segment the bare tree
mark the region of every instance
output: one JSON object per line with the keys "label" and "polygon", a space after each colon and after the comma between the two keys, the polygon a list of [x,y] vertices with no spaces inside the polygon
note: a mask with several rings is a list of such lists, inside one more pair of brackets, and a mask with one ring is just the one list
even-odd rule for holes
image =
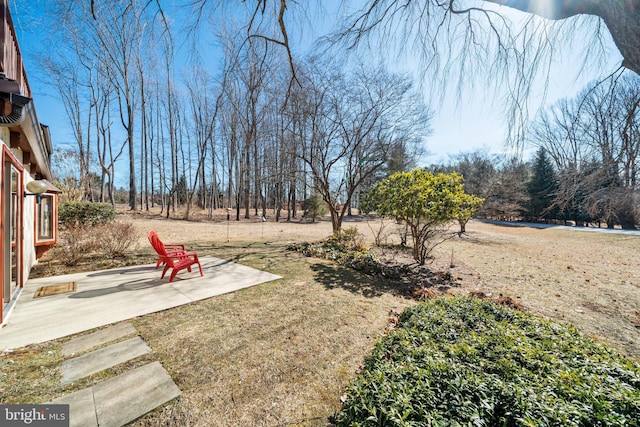
{"label": "bare tree", "polygon": [[109,63],[104,63],[100,70],[107,71],[107,76],[113,80],[119,107],[121,123],[127,134],[127,140],[129,164],[129,206],[132,210],[136,209],[136,191],[135,134],[134,130],[135,122],[136,102],[135,98],[136,74],[134,59],[139,55],[140,44],[143,38],[142,34],[143,24],[139,15],[140,11],[132,4],[125,5],[114,2],[110,7],[102,9],[100,15],[101,19],[91,23],[93,33],[92,38],[86,46],[90,49],[99,49],[106,56],[96,56],[100,58],[105,58]]}
{"label": "bare tree", "polygon": [[523,163],[518,157],[504,158],[499,166],[499,171],[494,178],[495,182],[491,184],[492,191],[486,200],[482,210],[485,215],[501,220],[512,221],[524,219],[526,213],[528,201],[528,197],[526,186],[530,178],[529,174],[530,170],[527,164]]}
{"label": "bare tree", "polygon": [[[138,91],[139,77],[144,76],[141,69],[140,56],[144,47],[142,43],[153,27],[153,17],[144,2],[129,0],[120,0],[91,6],[85,2],[53,2],[55,22],[52,22],[52,37],[57,37],[61,45],[73,47],[71,60],[80,64],[93,74],[87,80],[89,84],[99,79],[110,87],[107,91],[117,104],[120,123],[126,135],[126,142],[129,167],[129,205],[132,210],[136,208],[136,133],[137,119],[136,114],[139,107]],[[88,110],[94,120],[99,120],[97,88],[92,86],[93,90]],[[94,138],[101,138],[107,134],[97,131]],[[91,134],[87,133],[87,143],[91,142]],[[112,103],[102,104],[110,108]],[[87,132],[91,132],[92,126],[89,126]],[[109,171],[107,166],[102,172]]]}
{"label": "bare tree", "polygon": [[[116,159],[129,160],[129,203],[135,205],[136,185],[142,194],[153,193],[156,181],[168,181],[158,186],[162,204],[169,197],[176,208],[178,182],[183,175],[190,189],[210,186],[212,192],[218,192],[200,163],[206,161],[213,181],[217,170],[227,194],[226,206],[264,214],[270,204],[280,219],[280,207],[287,207],[289,219],[295,216],[297,200],[311,193],[308,189],[319,185],[318,176],[332,182],[325,194],[334,206],[356,206],[359,193],[386,168],[402,168],[400,159],[417,138],[402,132],[404,116],[396,115],[395,124],[368,128],[366,108],[360,111],[355,107],[376,99],[375,89],[337,79],[333,88],[321,79],[309,79],[309,71],[298,65],[290,45],[292,31],[307,25],[304,20],[322,7],[289,0],[258,0],[254,2],[229,2],[218,0],[197,0],[183,3],[194,8],[195,25],[215,16],[216,23],[236,21],[233,31],[219,27],[232,42],[225,52],[220,79],[221,97],[206,100],[221,112],[207,132],[193,120],[209,121],[205,111],[199,116],[178,98],[183,82],[175,77],[173,47],[161,2],[129,0],[102,3],[85,0],[52,1],[58,8],[49,15],[61,23],[54,33],[71,54],[70,64],[78,57],[85,66],[75,69],[78,85],[61,90],[79,101],[70,113],[81,155],[81,167],[88,178],[92,169],[100,172],[103,189],[108,181],[112,193]],[[547,73],[555,56],[576,37],[583,39],[585,61],[606,53],[604,36],[610,33],[624,58],[623,65],[637,72],[638,0],[619,1],[612,5],[596,0],[571,1],[497,0],[474,3],[470,8],[465,1],[376,0],[362,3],[362,8],[344,21],[332,40],[350,48],[367,45],[384,53],[419,55],[425,75],[440,77],[440,83],[474,81],[467,76],[486,75],[487,91],[501,87],[512,101],[509,111],[514,140],[521,140],[528,103],[536,76]],[[636,186],[636,122],[633,118],[638,102],[628,97],[627,117],[615,116],[618,132],[613,145],[593,138],[583,151],[576,151],[575,144],[586,144],[577,126],[567,122],[566,137],[548,153],[568,166],[562,170],[583,174],[580,165],[596,150],[595,141],[610,154],[626,187]],[[367,152],[378,138],[394,141],[385,165],[363,178],[370,163],[377,164]],[[314,172],[326,156],[339,154],[338,147],[352,145],[331,169],[327,178]],[[520,18],[501,4],[530,13]],[[162,73],[152,65],[165,59]],[[143,43],[153,33],[158,43]],[[589,108],[589,104],[582,102],[570,107]],[[331,214],[337,224],[340,213]],[[340,63],[335,74],[342,74]]]}
{"label": "bare tree", "polygon": [[[439,1],[435,0],[372,0],[363,4],[362,9],[346,20],[344,28],[338,35],[338,39],[350,46],[358,45],[374,32],[382,46],[392,41],[402,44],[415,53],[421,52],[427,66],[440,65],[443,57],[444,63],[459,62],[461,71],[469,71],[470,59],[476,67],[486,63],[496,71],[506,71],[504,65],[524,79],[522,89],[529,85],[532,75],[525,65],[533,65],[536,70],[544,70],[551,64],[545,57],[559,46],[555,42],[566,42],[567,32],[601,41],[606,31],[611,35],[623,58],[622,65],[638,74],[640,70],[640,0],[605,2],[598,0],[490,0],[469,6],[464,0]],[[246,26],[248,35],[262,37],[285,48],[292,60],[287,27],[287,16],[304,15],[305,11],[298,9],[298,2],[289,0],[258,0],[251,4],[245,4],[250,15]],[[511,24],[502,9],[492,5],[508,6],[555,23],[550,27],[540,28],[540,21],[527,20],[528,29],[510,29]],[[195,0],[190,3],[198,20],[202,19],[206,10],[224,10],[227,3],[220,0]],[[585,59],[594,54],[590,47],[601,44],[586,43]],[[432,55],[445,52],[454,45],[464,50],[450,50],[454,55]],[[505,73],[501,72],[490,76],[494,78]],[[535,49],[526,53],[522,48]],[[493,60],[486,61],[488,53]]]}
{"label": "bare tree", "polygon": [[115,206],[115,200],[114,196],[115,188],[115,164],[123,153],[126,146],[126,141],[120,144],[119,148],[116,147],[117,152],[114,153],[114,148],[111,130],[112,123],[111,118],[112,86],[106,79],[97,72],[94,80],[92,80],[91,87],[92,97],[94,100],[96,119],[96,151],[101,173],[101,190],[100,201],[105,201],[104,194],[105,188],[108,194],[109,202]]}
{"label": "bare tree", "polygon": [[[82,90],[86,88],[89,77],[83,73],[84,69],[73,65],[70,61],[60,58],[46,58],[43,64],[54,82],[59,95],[63,101],[64,108],[76,143],[75,147],[77,164],[79,172],[78,185],[82,190],[85,197],[91,193],[88,183],[89,171],[91,159],[91,153],[89,135],[90,119],[83,114],[83,103],[88,95]],[[85,113],[88,117],[92,112]]]}
{"label": "bare tree", "polygon": [[191,128],[189,134],[189,140],[195,141],[195,162],[189,162],[189,169],[193,170],[195,165],[195,176],[189,181],[193,182],[189,188],[187,197],[185,219],[188,219],[192,199],[199,189],[199,198],[198,202],[202,208],[206,208],[207,184],[205,169],[209,155],[214,156],[208,152],[212,145],[213,135],[218,103],[213,101],[210,79],[208,73],[203,68],[193,68],[191,76],[187,80],[187,87],[189,95],[190,119]]}
{"label": "bare tree", "polygon": [[328,205],[334,232],[341,228],[343,219],[348,210],[355,192],[365,181],[384,166],[394,144],[399,138],[406,139],[408,135],[418,136],[427,134],[429,130],[430,111],[413,96],[410,80],[405,76],[388,73],[382,66],[371,70],[363,67],[348,75],[337,73],[326,73],[311,64],[311,72],[302,89],[308,98],[308,105],[311,109],[307,114],[309,122],[307,131],[301,142],[304,146],[301,155],[311,174],[312,185]]}
{"label": "bare tree", "polygon": [[[345,20],[343,28],[335,33],[331,41],[351,48],[362,45],[386,52],[418,54],[421,59],[423,72],[439,77],[442,87],[446,87],[451,81],[458,82],[459,95],[463,93],[462,88],[472,85],[470,76],[486,76],[485,85],[487,91],[503,94],[508,102],[507,121],[510,127],[510,140],[519,144],[524,141],[525,124],[529,116],[529,103],[536,78],[547,73],[556,57],[574,44],[574,40],[581,39],[583,63],[599,66],[600,60],[607,55],[606,38],[610,34],[623,57],[622,66],[640,74],[640,0],[605,2],[598,0],[565,1],[561,0],[490,0],[469,6],[465,1],[376,0],[364,3],[361,9]],[[260,36],[284,47],[291,57],[285,17],[294,14],[303,15],[300,10],[286,11],[298,3],[285,0],[257,0],[246,28],[250,36]],[[513,20],[507,12],[509,8],[529,13],[527,18]],[[222,2],[214,0],[195,0],[202,9],[207,5],[221,8]],[[264,21],[273,23],[271,27],[265,26]],[[291,60],[294,81],[296,74]],[[277,27],[279,34],[273,33]]]}
{"label": "bare tree", "polygon": [[455,157],[455,170],[464,176],[464,180],[465,192],[485,198],[493,191],[493,182],[498,171],[497,167],[500,162],[499,156],[490,154],[487,150],[476,150],[476,151],[461,153]]}

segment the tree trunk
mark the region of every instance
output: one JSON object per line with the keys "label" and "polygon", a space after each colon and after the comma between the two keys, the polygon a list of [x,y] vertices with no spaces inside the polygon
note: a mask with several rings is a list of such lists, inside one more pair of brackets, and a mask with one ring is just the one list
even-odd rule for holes
{"label": "tree trunk", "polygon": [[130,103],[127,107],[127,112],[129,116],[127,132],[129,161],[129,206],[132,211],[136,209],[137,195],[135,182],[136,178],[135,173],[135,164],[134,131],[133,109]]}
{"label": "tree trunk", "polygon": [[339,232],[341,229],[342,219],[339,214],[336,208],[332,206],[329,207],[330,210],[332,223],[332,229],[334,234]]}

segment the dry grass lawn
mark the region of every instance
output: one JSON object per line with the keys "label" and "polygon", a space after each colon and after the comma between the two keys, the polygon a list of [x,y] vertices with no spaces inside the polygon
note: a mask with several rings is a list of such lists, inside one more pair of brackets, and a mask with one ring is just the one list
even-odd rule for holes
{"label": "dry grass lawn", "polygon": [[[231,260],[280,275],[283,279],[245,290],[134,319],[134,325],[184,393],[180,398],[135,422],[139,426],[171,425],[182,426],[250,426],[327,425],[330,416],[340,408],[340,396],[378,337],[384,333],[390,312],[398,312],[415,301],[387,281],[366,276],[323,260],[308,258],[286,250],[287,243],[318,240],[331,234],[331,223],[280,223],[249,220],[227,222],[223,217],[213,222],[172,220],[139,214],[119,216],[121,220],[133,221],[140,234],[140,244],[128,262],[147,262],[152,258],[145,232],[154,228],[165,242],[180,241],[200,253]],[[574,324],[586,334],[611,344],[615,349],[640,361],[640,265],[640,237],[634,236],[549,229],[498,226],[475,222],[468,224],[466,237],[452,239],[436,250],[436,259],[431,266],[433,272],[449,272],[458,284],[450,290],[462,293],[478,290],[495,295],[511,296],[527,309],[546,317]],[[56,379],[61,361],[59,346],[64,339],[0,356],[0,393],[7,401],[38,403],[73,390],[74,385],[62,387]],[[380,222],[353,221],[344,226],[356,226],[369,242]],[[117,368],[87,381],[96,381],[118,373]],[[56,271],[55,263],[51,262],[41,271]]]}
{"label": "dry grass lawn", "polygon": [[[640,359],[640,260],[640,236],[550,228],[544,229],[495,225],[472,221],[467,226],[467,235],[450,240],[435,250],[435,259],[431,265],[434,272],[448,271],[460,281],[460,292],[479,290],[496,295],[511,296],[529,310],[552,319],[574,324],[586,334],[610,343],[624,354]],[[180,240],[182,235],[188,236],[188,241],[208,243],[215,247],[226,241],[250,241],[266,244],[321,240],[332,232],[330,223],[326,221],[313,224],[262,222],[255,220],[240,222],[221,220],[212,224],[204,221],[192,223],[187,227],[175,227],[173,222],[146,219],[135,223],[140,232],[153,228],[166,240]],[[374,232],[379,231],[379,220],[345,222],[345,227],[357,227],[365,240],[372,244]],[[394,226],[386,226],[384,233],[393,233]],[[389,242],[397,240],[390,236]]]}
{"label": "dry grass lawn", "polygon": [[468,225],[469,234],[467,238],[449,242],[441,250],[454,251],[455,263],[470,269],[467,286],[513,297],[534,313],[556,320],[573,324],[586,334],[609,343],[623,353],[640,360],[640,241],[640,236],[571,230],[500,226],[478,223]]}

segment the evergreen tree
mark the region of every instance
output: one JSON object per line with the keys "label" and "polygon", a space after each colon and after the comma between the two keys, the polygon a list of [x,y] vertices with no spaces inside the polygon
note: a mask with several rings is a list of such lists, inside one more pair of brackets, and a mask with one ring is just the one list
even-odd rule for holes
{"label": "evergreen tree", "polygon": [[533,175],[527,186],[527,192],[529,196],[528,211],[528,216],[532,219],[536,220],[543,219],[548,220],[554,218],[557,212],[554,208],[554,203],[558,189],[558,180],[552,163],[545,149],[541,147],[536,154],[532,170]]}
{"label": "evergreen tree", "polygon": [[176,190],[179,204],[184,204],[187,202],[188,198],[188,191],[186,179],[186,177],[184,174],[180,176],[177,186]]}

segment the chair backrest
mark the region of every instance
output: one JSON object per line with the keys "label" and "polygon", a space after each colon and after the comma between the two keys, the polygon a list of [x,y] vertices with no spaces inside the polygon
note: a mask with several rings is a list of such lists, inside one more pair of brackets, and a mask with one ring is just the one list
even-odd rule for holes
{"label": "chair backrest", "polygon": [[160,239],[155,231],[151,230],[148,234],[148,238],[152,246],[157,253],[162,256],[167,256],[167,252],[164,245]]}

